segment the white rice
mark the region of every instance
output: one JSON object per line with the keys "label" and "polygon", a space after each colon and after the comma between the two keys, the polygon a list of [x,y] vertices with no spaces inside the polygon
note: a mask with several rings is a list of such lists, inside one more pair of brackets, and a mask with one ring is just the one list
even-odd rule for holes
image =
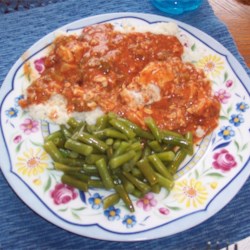
{"label": "white rice", "polygon": [[103,115],[104,113],[99,107],[91,111],[83,112],[72,112],[70,115],[67,111],[67,101],[62,95],[56,94],[51,97],[48,101],[42,104],[38,104],[29,106],[27,110],[32,118],[38,120],[45,120],[52,123],[61,124],[65,124],[70,117],[74,117],[78,120],[85,121],[89,124],[95,124],[97,118]]}

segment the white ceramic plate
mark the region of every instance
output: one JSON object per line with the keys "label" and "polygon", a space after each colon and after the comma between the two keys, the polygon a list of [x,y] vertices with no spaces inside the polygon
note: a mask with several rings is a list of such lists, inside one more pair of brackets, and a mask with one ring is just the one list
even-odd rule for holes
{"label": "white ceramic plate", "polygon": [[90,189],[87,194],[60,184],[60,173],[53,170],[51,161],[46,153],[42,150],[43,137],[49,133],[53,127],[45,122],[32,120],[17,104],[23,89],[29,82],[43,67],[41,58],[46,54],[46,50],[54,38],[54,33],[49,34],[40,40],[24,53],[11,69],[7,76],[1,89],[1,140],[0,145],[2,170],[8,182],[21,199],[38,214],[55,225],[77,234],[93,238],[117,241],[133,241],[154,239],[174,234],[190,228],[206,220],[216,213],[228,203],[240,189],[248,177],[250,172],[249,155],[250,148],[249,133],[250,116],[249,79],[242,67],[235,59],[230,52],[212,38],[197,29],[185,24],[162,16],[134,13],[115,13],[86,18],[67,25],[58,30],[69,32],[78,32],[85,26],[103,22],[110,22],[116,25],[123,25],[124,20],[136,25],[173,21],[179,25],[180,29],[179,37],[198,68],[204,68],[213,85],[213,91],[219,98],[222,104],[221,115],[219,125],[212,135],[204,139],[197,149],[195,155],[184,164],[178,172],[175,187],[169,196],[163,189],[159,195],[152,194],[145,196],[143,200],[137,201],[133,199],[136,211],[133,215],[120,203],[111,210],[104,211],[101,205],[101,200],[109,193],[96,189]]}

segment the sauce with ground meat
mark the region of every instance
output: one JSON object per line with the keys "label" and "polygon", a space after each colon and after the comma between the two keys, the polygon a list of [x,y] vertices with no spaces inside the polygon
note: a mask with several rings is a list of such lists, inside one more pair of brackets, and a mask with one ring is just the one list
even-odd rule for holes
{"label": "sauce with ground meat", "polygon": [[[181,62],[183,47],[179,40],[174,36],[155,34],[149,32],[143,33],[136,32],[126,33],[115,31],[111,24],[99,24],[84,28],[80,36],[71,35],[58,37],[53,43],[51,51],[45,59],[45,69],[38,78],[27,88],[27,98],[20,101],[21,108],[25,108],[30,105],[46,102],[53,94],[61,94],[67,101],[68,112],[80,112],[92,110],[99,106],[105,112],[113,111],[135,122],[145,128],[143,120],[146,116],[152,116],[161,128],[173,130],[182,133],[189,131],[194,131],[199,127],[203,129],[207,135],[217,126],[220,105],[217,99],[212,96],[210,83],[202,71],[198,70],[191,64]],[[148,87],[152,83],[160,92],[160,100],[137,105],[133,102],[133,98],[129,93],[125,93],[123,89],[133,91],[140,94],[141,90]]]}

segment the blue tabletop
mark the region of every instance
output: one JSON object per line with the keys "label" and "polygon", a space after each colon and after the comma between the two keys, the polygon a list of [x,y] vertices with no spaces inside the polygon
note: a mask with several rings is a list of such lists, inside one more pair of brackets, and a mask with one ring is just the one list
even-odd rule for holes
{"label": "blue tabletop", "polygon": [[[66,231],[58,227],[43,219],[35,213],[18,198],[5,179],[1,171],[0,176],[0,249],[121,249],[206,249],[207,241],[211,242],[213,248],[219,241],[219,247],[224,247],[228,243],[232,243],[242,239],[250,235],[250,199],[248,199],[250,191],[250,180],[249,178],[237,195],[233,198],[231,202],[215,215],[198,226],[172,236],[149,241],[135,242],[114,242],[98,240],[82,237]],[[93,1],[89,0],[63,0],[59,1],[45,1],[45,6],[31,5],[29,10],[22,8],[17,11],[12,11],[7,14],[0,14],[0,28],[1,32],[0,41],[0,86],[9,70],[22,53],[28,49],[32,44],[45,35],[61,26],[76,20],[93,15],[101,14],[109,12],[141,12],[165,15],[153,7],[149,1],[141,0],[136,1],[132,0],[119,1],[119,5],[115,0],[108,1],[98,0]],[[216,18],[207,0],[204,0],[202,5],[198,10],[178,16],[174,16],[174,18],[189,24],[202,30],[223,44],[236,58],[242,65],[250,77],[250,72],[237,50],[233,40],[224,24]]]}

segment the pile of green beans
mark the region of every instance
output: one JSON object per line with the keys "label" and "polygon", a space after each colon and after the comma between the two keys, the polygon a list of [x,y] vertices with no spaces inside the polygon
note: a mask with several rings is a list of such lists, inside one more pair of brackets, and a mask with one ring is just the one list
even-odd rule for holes
{"label": "pile of green beans", "polygon": [[144,130],[136,124],[113,113],[108,113],[98,118],[95,125],[90,125],[85,122],[79,121],[73,118],[69,119],[66,125],[60,125],[60,130],[52,133],[45,138],[44,147],[45,151],[50,155],[54,162],[54,169],[64,172],[61,178],[62,182],[86,192],[90,188],[99,188],[114,191],[102,201],[104,209],[116,204],[121,199],[132,213],[134,208],[130,195],[140,198],[149,192],[159,193],[162,187],[170,191],[174,184],[174,175],[187,155],[193,155],[193,142],[192,133],[188,132],[187,134],[183,135],[170,131],[162,130],[157,126],[153,118],[149,117],[144,120],[149,130]]}

